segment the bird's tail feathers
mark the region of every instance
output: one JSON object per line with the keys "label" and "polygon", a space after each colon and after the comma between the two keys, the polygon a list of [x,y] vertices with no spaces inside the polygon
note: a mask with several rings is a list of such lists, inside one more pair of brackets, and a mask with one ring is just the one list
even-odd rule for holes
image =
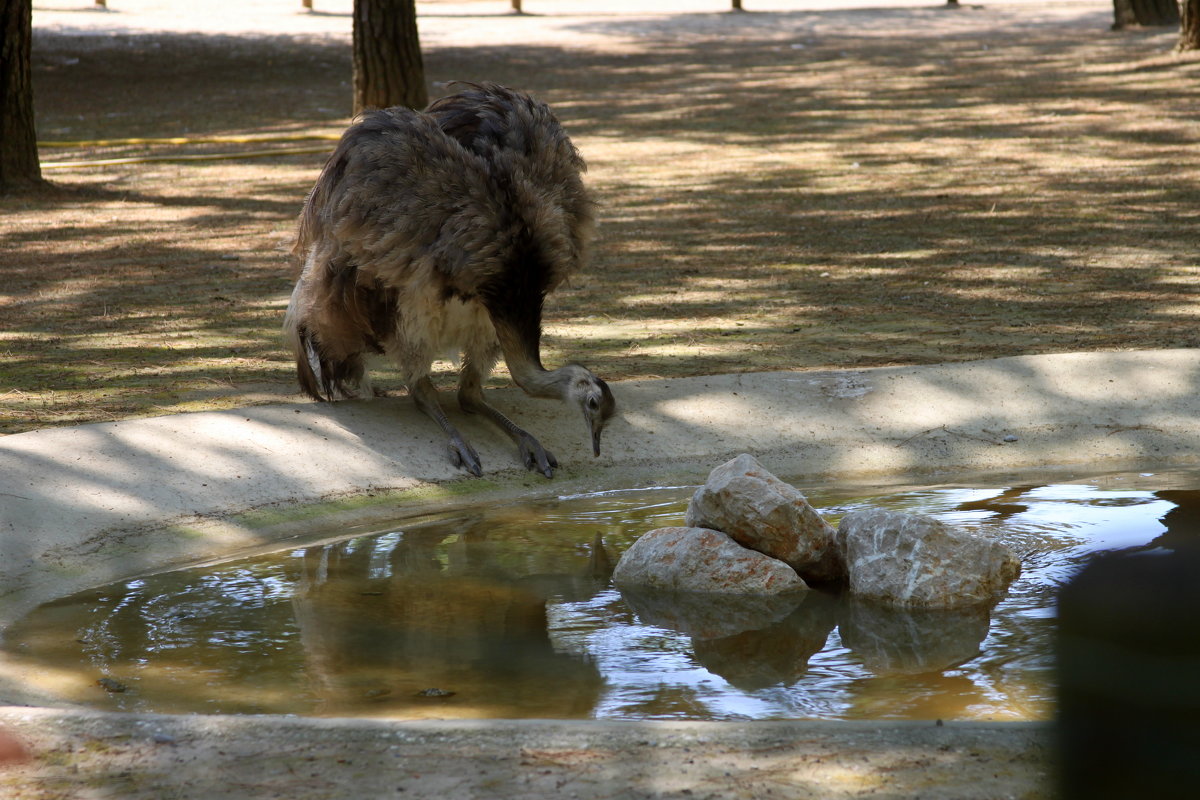
{"label": "bird's tail feathers", "polygon": [[323,379],[324,371],[321,364],[321,359],[307,330],[301,328],[298,332],[299,339],[296,351],[297,378],[302,390],[311,397],[318,400],[331,400],[329,393],[330,388]]}

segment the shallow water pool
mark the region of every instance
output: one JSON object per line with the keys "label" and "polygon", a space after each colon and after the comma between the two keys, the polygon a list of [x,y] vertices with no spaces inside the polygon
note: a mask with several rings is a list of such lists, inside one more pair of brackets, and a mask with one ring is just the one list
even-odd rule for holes
{"label": "shallow water pool", "polygon": [[784,603],[672,602],[622,596],[607,579],[613,563],[638,536],[655,527],[681,524],[692,486],[612,491],[399,519],[383,531],[330,531],[324,540],[272,554],[118,583],[43,605],[4,633],[6,657],[27,666],[64,698],[99,708],[177,713],[282,713],[332,716],[671,719],[1046,719],[1051,713],[1055,590],[1094,552],[1108,549],[1165,547],[1200,530],[1200,474],[1126,474],[1073,478],[992,477],[991,489],[957,485],[836,488],[798,486],[832,524],[853,509],[878,506],[920,512],[1006,543],[1022,557],[1023,574],[991,613],[907,613],[868,606],[816,591]]}

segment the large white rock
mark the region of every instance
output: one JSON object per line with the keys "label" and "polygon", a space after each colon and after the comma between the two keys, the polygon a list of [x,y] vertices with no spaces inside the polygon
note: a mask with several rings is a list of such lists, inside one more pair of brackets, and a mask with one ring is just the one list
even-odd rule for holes
{"label": "large white rock", "polygon": [[998,542],[951,529],[942,523],[927,516],[876,509],[848,513],[839,524],[838,533],[849,578],[849,591],[859,598],[907,608],[957,608],[995,603],[1020,573],[1020,562],[1010,549]]}
{"label": "large white rock", "polygon": [[825,521],[797,489],[773,476],[753,456],[743,454],[711,471],[705,484],[696,491],[689,505],[686,517],[686,525],[722,531],[744,546],[785,562],[806,580],[819,582],[841,580],[844,575],[835,529]]}
{"label": "large white rock", "polygon": [[714,594],[770,595],[807,590],[807,585],[788,565],[760,553],[742,548],[725,533],[694,527],[668,527],[650,531],[638,539],[622,556],[613,574],[614,584],[621,589],[647,589]]}

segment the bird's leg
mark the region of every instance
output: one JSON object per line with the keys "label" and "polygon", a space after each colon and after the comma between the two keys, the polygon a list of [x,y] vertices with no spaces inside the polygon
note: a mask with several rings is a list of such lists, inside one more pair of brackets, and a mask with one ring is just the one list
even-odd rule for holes
{"label": "bird's leg", "polygon": [[531,470],[536,469],[548,478],[553,477],[554,471],[558,466],[557,460],[551,452],[545,449],[535,437],[517,425],[502,413],[484,400],[481,392],[477,397],[460,392],[459,399],[461,407],[466,411],[479,414],[490,421],[511,438],[516,445],[526,468]]}
{"label": "bird's leg", "polygon": [[438,401],[438,391],[428,376],[424,376],[416,381],[409,389],[419,409],[436,422],[447,435],[451,460],[454,465],[465,469],[478,478],[482,475],[481,463],[477,453],[463,438],[446,416]]}
{"label": "bird's leg", "polygon": [[512,439],[517,446],[519,453],[526,468],[531,470],[536,469],[548,478],[553,477],[554,471],[558,466],[557,460],[552,453],[544,448],[536,438],[516,424],[501,412],[486,402],[482,389],[482,375],[476,365],[476,361],[468,357],[464,362],[461,374],[458,395],[460,406],[464,411],[479,414],[491,422]]}

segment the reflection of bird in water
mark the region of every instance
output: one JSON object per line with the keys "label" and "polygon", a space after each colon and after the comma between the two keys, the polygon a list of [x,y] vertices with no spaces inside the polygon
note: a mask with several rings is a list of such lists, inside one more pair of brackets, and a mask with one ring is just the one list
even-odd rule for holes
{"label": "reflection of bird in water", "polygon": [[[594,707],[604,681],[596,666],[582,656],[559,650],[551,639],[546,598],[517,577],[502,578],[500,569],[470,560],[456,565],[453,558],[445,559],[448,528],[435,527],[404,534],[388,544],[353,539],[304,549],[292,599],[293,613],[320,712],[337,714],[371,705],[378,710],[389,708],[405,716],[586,717]],[[486,541],[465,543],[486,551]],[[491,557],[499,565],[501,553]]]}
{"label": "reflection of bird in water", "polygon": [[485,401],[482,385],[502,354],[514,381],[530,396],[559,399],[582,410],[596,456],[605,424],[616,408],[607,384],[577,363],[547,371],[539,360],[543,300],[581,265],[592,228],[592,203],[581,181],[584,162],[549,108],[528,96],[492,84],[468,86],[463,92],[434,101],[423,113],[400,107],[366,112],[346,131],[310,193],[301,214],[294,254],[303,266],[284,322],[304,392],[321,401],[368,394],[365,358],[375,353],[395,359],[414,402],[447,434],[452,461],[478,477],[482,470],[478,455],[446,417],[430,377],[435,359],[462,354],[458,399],[461,407],[490,421],[514,441],[526,466],[551,477],[558,461],[535,438]]}
{"label": "reflection of bird in water", "polygon": [[957,506],[957,510],[966,511],[985,511],[995,514],[998,519],[1004,519],[1029,511],[1029,506],[1024,504],[1010,502],[1019,498],[1026,493],[1040,487],[1028,485],[1026,486],[1017,486],[1004,489],[997,496],[962,503]]}

